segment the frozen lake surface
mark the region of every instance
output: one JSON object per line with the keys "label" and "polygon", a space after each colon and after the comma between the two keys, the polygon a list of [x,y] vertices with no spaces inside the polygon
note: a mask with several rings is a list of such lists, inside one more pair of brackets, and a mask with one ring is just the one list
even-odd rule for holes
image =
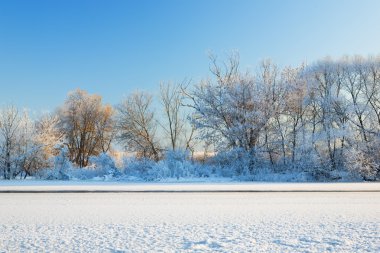
{"label": "frozen lake surface", "polygon": [[11,252],[27,251],[42,252],[221,252],[380,252],[380,192],[273,192],[185,193],[150,192],[140,193],[114,193],[0,193],[0,252]]}
{"label": "frozen lake surface", "polygon": [[278,183],[256,182],[188,182],[150,183],[114,181],[54,181],[20,180],[6,181],[2,180],[0,183],[0,192],[353,192],[380,192],[380,183],[376,182],[372,183],[365,182],[343,183]]}

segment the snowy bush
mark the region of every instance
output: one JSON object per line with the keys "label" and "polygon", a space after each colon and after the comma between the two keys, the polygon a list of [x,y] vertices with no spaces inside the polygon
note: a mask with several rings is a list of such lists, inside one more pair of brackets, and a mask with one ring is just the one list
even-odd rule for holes
{"label": "snowy bush", "polygon": [[116,167],[115,162],[111,156],[105,153],[102,153],[98,156],[94,156],[90,157],[90,163],[93,170],[98,171],[99,171],[99,174],[108,175],[113,176],[111,177],[116,177],[120,176],[120,172]]}
{"label": "snowy bush", "polygon": [[130,176],[141,179],[146,181],[150,181],[167,179],[171,178],[175,179],[186,178],[203,177],[207,177],[211,176],[211,167],[207,165],[202,165],[197,163],[193,163],[190,159],[188,153],[183,151],[169,151],[166,155],[164,160],[156,162],[149,159],[143,159],[129,158],[124,161],[124,173],[126,176]]}
{"label": "snowy bush", "polygon": [[166,156],[164,161],[170,173],[170,177],[180,178],[181,177],[188,177],[195,173],[192,170],[192,165],[189,161],[189,155],[187,152],[181,151],[170,151],[166,153]]}
{"label": "snowy bush", "polygon": [[356,177],[366,180],[376,180],[377,177],[380,170],[380,161],[378,155],[380,154],[378,145],[368,145],[367,147],[356,148],[356,149],[352,148],[347,152],[346,161],[346,167],[351,174]]}
{"label": "snowy bush", "polygon": [[234,150],[223,152],[219,152],[217,155],[210,159],[210,163],[214,166],[214,170],[216,174],[220,176],[225,177],[245,176],[250,174],[257,170],[257,162],[254,156],[248,152],[242,149],[232,149]]}
{"label": "snowy bush", "polygon": [[197,163],[191,161],[189,152],[180,150],[178,151],[171,151],[167,152],[164,160],[163,161],[163,165],[166,167],[170,174],[169,177],[178,179],[182,177],[209,177],[211,174],[210,167],[208,166]]}
{"label": "snowy bush", "polygon": [[77,179],[81,180],[96,179],[103,179],[116,178],[121,175],[118,169],[117,169],[113,160],[108,154],[103,153],[98,156],[94,156],[90,158],[91,165],[87,167],[83,168],[77,168],[73,166],[68,157],[68,152],[66,146],[60,150],[59,156],[54,157],[54,167],[50,169],[45,169],[37,172],[35,176],[38,178],[52,180],[62,180]]}
{"label": "snowy bush", "polygon": [[69,159],[68,156],[68,149],[65,147],[63,147],[57,156],[53,158],[54,160],[54,167],[51,169],[45,169],[37,172],[36,175],[37,178],[45,179],[50,180],[69,180],[70,178],[70,173],[72,169],[72,164]]}
{"label": "snowy bush", "polygon": [[152,168],[157,164],[154,161],[146,158],[139,159],[134,157],[130,158],[128,158],[124,159],[124,175],[126,176],[130,176],[143,179],[144,180],[153,180],[154,178],[153,179],[151,175],[152,171]]}
{"label": "snowy bush", "polygon": [[92,179],[98,179],[102,180],[116,178],[120,176],[121,174],[117,168],[116,169],[115,163],[112,157],[105,153],[102,153],[98,156],[94,156],[90,157],[89,161],[90,165],[86,167],[82,168],[71,168],[68,172],[71,179],[87,180]]}

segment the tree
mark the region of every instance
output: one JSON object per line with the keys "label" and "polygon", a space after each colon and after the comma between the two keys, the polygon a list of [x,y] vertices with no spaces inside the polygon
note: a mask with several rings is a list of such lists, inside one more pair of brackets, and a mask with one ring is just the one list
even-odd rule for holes
{"label": "tree", "polygon": [[34,123],[30,120],[26,111],[21,114],[16,107],[10,106],[1,110],[0,115],[0,165],[3,170],[3,175],[4,179],[13,179],[18,175],[22,176],[24,172],[24,176],[30,175],[34,172],[42,167],[41,152],[41,146],[35,141],[36,131]]}
{"label": "tree", "polygon": [[123,144],[128,151],[133,152],[137,152],[138,156],[152,159],[158,161],[160,157],[160,147],[156,136],[157,122],[154,116],[154,112],[151,110],[152,100],[152,96],[146,93],[140,92],[135,92],[125,99],[117,108],[118,113],[117,118],[117,123],[118,137],[119,142]]}
{"label": "tree", "polygon": [[103,105],[101,96],[89,94],[85,91],[79,89],[70,93],[64,104],[58,111],[58,116],[60,121],[59,125],[60,131],[64,132],[64,144],[68,147],[70,160],[80,167],[84,167],[88,164],[90,156],[94,156],[106,151],[110,148],[110,144],[114,135],[113,128],[113,108],[109,105]]}
{"label": "tree", "polygon": [[0,115],[0,123],[1,145],[1,164],[3,169],[3,173],[4,179],[11,179],[15,177],[15,166],[16,146],[18,143],[18,133],[21,122],[21,117],[20,117],[18,109],[12,106],[10,106],[1,110]]}
{"label": "tree", "polygon": [[263,73],[263,79],[256,78],[249,73],[242,74],[238,70],[239,61],[237,56],[235,55],[230,57],[228,63],[224,64],[225,70],[217,64],[213,57],[211,70],[216,79],[212,80],[205,80],[195,87],[195,90],[190,94],[195,112],[193,115],[193,121],[196,127],[200,130],[203,137],[217,140],[223,149],[238,148],[250,151],[256,147],[260,134],[274,113],[277,107],[279,95],[275,91],[275,83],[269,80],[270,65]]}
{"label": "tree", "polygon": [[306,124],[305,117],[307,106],[308,106],[307,101],[308,96],[307,91],[306,81],[302,78],[301,74],[304,70],[304,66],[296,68],[291,68],[289,67],[285,69],[282,74],[282,78],[285,86],[287,87],[287,91],[285,99],[285,107],[283,113],[285,115],[286,125],[291,129],[288,133],[288,139],[287,143],[290,143],[291,162],[295,166],[297,155],[297,151],[299,146],[299,132],[302,132],[302,140],[304,144],[306,141]]}
{"label": "tree", "polygon": [[44,160],[47,161],[51,158],[58,155],[59,151],[59,146],[63,144],[64,134],[59,127],[60,121],[58,115],[50,114],[43,116],[36,121],[36,131],[35,142],[42,146],[42,155]]}
{"label": "tree", "polygon": [[173,152],[178,149],[187,150],[193,154],[194,150],[195,140],[195,127],[185,118],[189,113],[185,104],[186,92],[187,87],[189,86],[189,82],[183,81],[182,83],[162,82],[160,85],[160,100],[163,107],[164,115],[164,121],[160,121],[160,125],[168,137],[170,141],[170,148]]}
{"label": "tree", "polygon": [[313,95],[311,97],[314,106],[313,119],[314,124],[313,128],[315,132],[314,146],[317,151],[322,161],[328,161],[328,163],[323,163],[325,167],[332,170],[339,169],[342,165],[342,163],[344,144],[346,137],[345,129],[347,120],[346,109],[342,95],[342,88],[343,88],[341,80],[342,76],[341,66],[328,59],[327,59],[309,67],[306,71],[308,78],[309,86]]}
{"label": "tree", "polygon": [[14,176],[20,175],[20,177],[31,175],[38,170],[44,167],[44,164],[42,154],[42,145],[36,142],[36,130],[35,123],[29,118],[28,114],[25,110],[21,115],[21,119],[20,124],[18,130],[16,148],[16,168]]}
{"label": "tree", "polygon": [[267,121],[266,122],[262,129],[263,135],[263,139],[262,144],[265,148],[268,154],[270,163],[273,166],[280,157],[279,153],[283,153],[282,158],[284,165],[286,161],[286,128],[281,122],[281,117],[285,109],[286,98],[288,95],[288,87],[285,85],[289,84],[283,80],[283,75],[280,75],[280,72],[277,66],[270,60],[264,60],[260,65],[259,71],[255,78],[256,80],[256,85],[262,89],[261,93],[257,95],[262,97],[259,103],[260,105],[258,108],[263,111],[266,116]]}
{"label": "tree", "polygon": [[181,85],[175,84],[169,82],[167,83],[160,83],[160,97],[161,101],[164,111],[166,122],[168,124],[162,124],[163,129],[169,137],[172,151],[176,150],[180,144],[179,145],[181,135],[182,135],[184,128],[184,119],[181,114],[181,109],[183,98],[181,91]]}

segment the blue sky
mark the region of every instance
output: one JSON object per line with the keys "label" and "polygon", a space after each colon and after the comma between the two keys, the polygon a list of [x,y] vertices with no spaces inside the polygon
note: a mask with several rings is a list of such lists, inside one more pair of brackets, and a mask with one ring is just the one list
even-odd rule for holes
{"label": "blue sky", "polygon": [[68,91],[79,88],[103,95],[105,101],[112,104],[118,104],[123,97],[136,89],[156,92],[160,81],[173,80],[177,82],[189,77],[195,82],[208,75],[209,62],[206,54],[211,50],[217,55],[224,56],[234,50],[240,51],[242,67],[254,69],[258,62],[265,58],[271,58],[280,65],[298,64],[304,61],[311,62],[326,56],[338,57],[344,55],[376,55],[380,53],[380,1],[320,0],[268,0],[257,1],[229,0],[200,0],[146,1],[88,0],[35,1],[1,0],[0,8],[0,105],[11,103],[21,107],[27,107],[37,112],[53,110],[63,102]]}

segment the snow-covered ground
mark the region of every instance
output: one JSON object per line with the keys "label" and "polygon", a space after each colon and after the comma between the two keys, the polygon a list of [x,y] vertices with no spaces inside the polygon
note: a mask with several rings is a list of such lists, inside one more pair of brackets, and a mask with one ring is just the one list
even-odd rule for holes
{"label": "snow-covered ground", "polygon": [[380,191],[380,182],[332,183],[275,183],[253,182],[185,182],[153,183],[110,182],[100,181],[56,181],[18,180],[10,181],[2,180],[0,183],[0,192],[87,192],[91,191],[106,192],[318,192],[372,192]]}
{"label": "snow-covered ground", "polygon": [[209,192],[197,193],[154,192],[133,193],[0,193],[0,252],[30,251],[35,252],[368,252],[380,252],[380,192],[245,192],[213,193]]}

